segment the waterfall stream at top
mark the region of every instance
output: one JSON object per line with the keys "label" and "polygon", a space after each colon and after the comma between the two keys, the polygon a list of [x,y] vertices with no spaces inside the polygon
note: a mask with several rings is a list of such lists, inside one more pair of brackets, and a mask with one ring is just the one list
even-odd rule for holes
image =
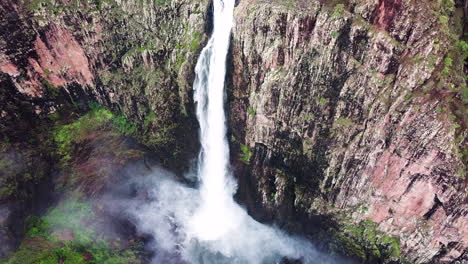
{"label": "waterfall stream at top", "polygon": [[237,186],[231,174],[229,167],[229,147],[226,136],[226,120],[224,107],[225,99],[225,92],[226,60],[230,43],[231,30],[233,25],[235,0],[214,0],[213,6],[214,10],[213,33],[207,44],[202,51],[195,69],[196,75],[194,86],[194,100],[197,105],[196,112],[200,127],[200,137],[201,149],[199,157],[197,171],[200,182],[199,195],[200,200],[187,227],[187,236],[198,241],[209,251],[228,257],[229,261],[225,262],[220,259],[209,258],[202,263],[266,263],[276,263],[279,256],[300,256],[296,246],[300,244],[293,241],[285,236],[277,230],[265,226],[252,219],[233,199]]}
{"label": "waterfall stream at top", "polygon": [[194,98],[197,105],[197,116],[200,126],[200,134],[201,150],[198,163],[198,175],[201,181],[201,205],[193,220],[193,231],[198,238],[205,240],[212,240],[217,239],[229,230],[235,228],[236,223],[234,221],[235,205],[232,197],[234,193],[236,186],[229,173],[229,148],[226,136],[226,124],[224,108],[224,92],[226,69],[226,59],[229,47],[231,30],[233,22],[233,12],[235,0],[215,0],[213,4],[214,12],[214,25],[213,34],[201,54],[196,67],[196,77],[194,85]]}
{"label": "waterfall stream at top", "polygon": [[[159,176],[151,185],[153,200],[148,204],[138,204],[130,211],[138,221],[140,230],[151,233],[155,239],[153,263],[236,264],[263,264],[282,263],[286,259],[302,260],[302,263],[312,263],[320,258],[321,263],[338,263],[322,254],[318,253],[310,243],[300,238],[288,236],[280,230],[257,222],[239,205],[233,199],[237,186],[229,168],[229,147],[226,136],[227,128],[224,106],[225,102],[225,92],[226,60],[230,44],[231,30],[233,25],[235,0],[214,0],[213,7],[214,11],[212,36],[202,51],[196,65],[194,86],[197,117],[200,125],[200,137],[201,149],[198,160],[197,173],[200,184],[198,189],[191,188],[166,177]],[[163,175],[168,173],[159,171],[155,174]]]}
{"label": "waterfall stream at top", "polygon": [[[235,0],[214,0],[213,6],[214,10],[214,27],[212,35],[207,44],[202,51],[195,69],[196,75],[194,86],[194,100],[197,105],[196,113],[200,126],[200,137],[201,149],[199,157],[197,171],[200,182],[199,194],[200,200],[186,230],[188,237],[194,238],[200,243],[205,243],[205,247],[230,259],[227,263],[276,263],[278,258],[282,256],[291,256],[298,257],[302,255],[299,251],[304,251],[303,244],[289,238],[277,230],[263,225],[252,219],[233,199],[237,186],[231,174],[229,167],[229,147],[226,136],[226,120],[224,107],[225,97],[226,58],[229,50],[231,30],[233,25]],[[220,259],[214,260],[204,260],[204,263],[221,263]]]}

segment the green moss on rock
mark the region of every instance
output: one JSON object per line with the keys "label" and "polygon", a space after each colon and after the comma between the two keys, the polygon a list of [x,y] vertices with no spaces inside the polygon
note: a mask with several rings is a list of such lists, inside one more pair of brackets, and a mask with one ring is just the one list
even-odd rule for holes
{"label": "green moss on rock", "polygon": [[329,246],[331,250],[337,253],[360,259],[366,261],[366,263],[372,263],[376,262],[389,263],[393,261],[397,261],[404,264],[405,260],[401,253],[399,239],[395,237],[386,234],[378,230],[378,224],[370,220],[366,220],[356,224],[342,219],[339,222],[343,224],[335,230],[331,230],[332,236]]}
{"label": "green moss on rock", "polygon": [[245,145],[241,145],[240,148],[241,149],[240,160],[246,164],[249,164],[253,154],[249,146]]}
{"label": "green moss on rock", "polygon": [[72,123],[64,124],[58,122],[52,132],[54,141],[56,144],[56,152],[61,158],[62,162],[66,162],[70,160],[73,145],[83,141],[90,136],[90,133],[101,130],[109,130],[124,135],[134,135],[136,131],[136,127],[134,125],[127,121],[125,117],[119,114],[115,114],[101,106],[96,104],[91,104],[89,112]]}
{"label": "green moss on rock", "polygon": [[97,216],[94,212],[92,206],[89,202],[74,199],[70,199],[52,209],[43,217],[32,216],[27,219],[27,236],[22,242],[20,248],[4,263],[11,264],[66,264],[82,264],[101,263],[118,264],[141,263],[137,256],[142,250],[140,244],[136,243],[125,249],[107,240],[102,238],[101,234],[95,231],[91,223],[95,222]]}

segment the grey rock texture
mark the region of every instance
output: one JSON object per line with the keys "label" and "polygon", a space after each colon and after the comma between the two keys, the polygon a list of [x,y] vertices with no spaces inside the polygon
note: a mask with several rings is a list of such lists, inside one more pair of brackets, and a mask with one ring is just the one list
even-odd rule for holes
{"label": "grey rock texture", "polygon": [[402,254],[412,263],[458,263],[466,260],[468,240],[468,213],[464,157],[459,149],[466,149],[466,128],[462,118],[455,118],[442,94],[447,93],[451,86],[467,87],[463,76],[463,61],[453,65],[450,82],[438,77],[448,53],[452,48],[452,34],[459,35],[462,9],[446,9],[434,2],[429,4],[415,1],[347,1],[343,5],[316,1],[244,1],[240,2],[236,10],[231,63],[232,74],[229,91],[231,139],[235,164],[241,187],[240,199],[246,203],[251,213],[261,210],[265,211],[258,218],[289,223],[304,221],[304,231],[314,222],[306,220],[318,216],[343,212],[356,224],[366,219],[378,223],[378,230],[399,237]]}

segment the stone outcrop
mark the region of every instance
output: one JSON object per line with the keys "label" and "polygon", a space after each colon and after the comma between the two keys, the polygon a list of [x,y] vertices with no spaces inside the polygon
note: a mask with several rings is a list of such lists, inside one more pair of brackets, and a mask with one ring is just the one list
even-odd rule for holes
{"label": "stone outcrop", "polygon": [[[21,1],[6,0],[1,2],[0,65],[2,86],[7,87],[16,93],[15,100],[27,102],[33,110],[32,116],[52,114],[63,104],[69,102],[77,103],[91,99],[121,112],[139,126],[145,144],[163,152],[172,152],[175,157],[186,160],[196,152],[196,126],[191,99],[193,72],[197,56],[206,40],[210,25],[206,23],[210,1],[187,1],[181,0],[165,1]],[[11,108],[2,103],[2,122],[13,119],[19,111],[14,106],[18,104],[13,102]],[[14,99],[1,98],[5,103]]]}
{"label": "stone outcrop", "polygon": [[276,221],[288,224],[302,222],[301,231],[311,229],[314,217],[342,212],[356,224],[368,218],[378,224],[378,229],[399,238],[402,251],[410,263],[456,263],[467,258],[467,237],[468,213],[464,157],[459,149],[466,149],[466,123],[460,112],[453,111],[446,99],[451,86],[466,87],[463,77],[463,61],[449,63],[451,79],[443,81],[440,73],[450,55],[453,35],[459,36],[463,10],[413,1],[383,0],[379,1],[348,1],[344,4],[331,4],[326,1],[240,1],[236,10],[231,63],[232,73],[229,91],[231,143],[241,190],[239,199],[244,201],[252,214],[263,220]]}

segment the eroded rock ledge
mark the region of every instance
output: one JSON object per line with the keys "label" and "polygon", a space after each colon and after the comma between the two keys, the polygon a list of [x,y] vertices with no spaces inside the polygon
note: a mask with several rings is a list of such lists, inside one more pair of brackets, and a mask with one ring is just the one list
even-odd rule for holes
{"label": "eroded rock ledge", "polygon": [[353,226],[368,218],[378,224],[378,229],[398,238],[403,255],[412,263],[456,263],[467,258],[468,229],[465,155],[466,143],[466,118],[460,108],[450,106],[457,100],[466,106],[460,94],[465,87],[463,58],[457,40],[462,33],[463,8],[443,5],[437,2],[383,1],[347,1],[332,3],[325,1],[241,1],[236,11],[236,24],[233,35],[231,87],[229,91],[231,139],[241,190],[240,199],[246,203],[251,213],[264,220],[278,221],[290,225],[300,222],[299,230],[313,230],[314,218],[321,215],[345,216]]}

